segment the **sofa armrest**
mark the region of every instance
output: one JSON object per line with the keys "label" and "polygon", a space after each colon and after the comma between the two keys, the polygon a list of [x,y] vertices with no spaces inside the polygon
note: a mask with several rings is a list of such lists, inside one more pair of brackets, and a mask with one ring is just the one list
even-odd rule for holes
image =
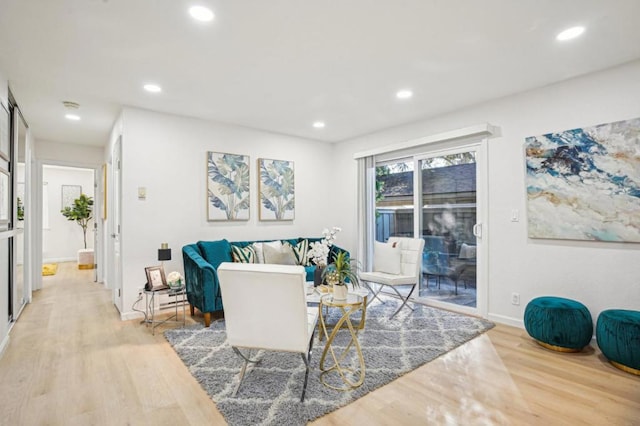
{"label": "sofa armrest", "polygon": [[204,259],[193,245],[188,245],[183,248],[183,259],[185,275],[185,282],[187,294],[187,298],[191,306],[195,307],[205,314],[217,311],[222,310],[222,302],[217,273],[213,266]]}

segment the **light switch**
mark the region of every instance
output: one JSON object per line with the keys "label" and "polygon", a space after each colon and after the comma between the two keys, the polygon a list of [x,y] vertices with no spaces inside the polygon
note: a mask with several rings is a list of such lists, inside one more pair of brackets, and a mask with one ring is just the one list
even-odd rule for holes
{"label": "light switch", "polygon": [[511,221],[514,222],[519,222],[519,210],[517,209],[513,209],[511,212]]}
{"label": "light switch", "polygon": [[138,187],[138,199],[141,200],[146,200],[146,187]]}

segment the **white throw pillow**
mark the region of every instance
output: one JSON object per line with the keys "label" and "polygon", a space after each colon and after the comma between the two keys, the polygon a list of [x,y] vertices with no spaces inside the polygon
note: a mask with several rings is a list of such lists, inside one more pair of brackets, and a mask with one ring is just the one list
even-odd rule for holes
{"label": "white throw pillow", "polygon": [[280,250],[282,246],[282,242],[279,240],[275,240],[270,242],[256,242],[252,244],[255,252],[256,252],[256,259],[255,263],[260,263],[265,264],[264,252],[264,246],[269,245],[274,248]]}
{"label": "white throw pillow", "polygon": [[377,242],[374,243],[374,255],[373,268],[374,272],[383,272],[397,275],[401,274],[401,250],[398,243],[395,248],[393,244]]}
{"label": "white throw pillow", "polygon": [[279,249],[275,248],[271,245],[267,244],[263,244],[264,259],[267,264],[295,265],[298,265],[292,248],[290,244],[281,244],[281,247]]}

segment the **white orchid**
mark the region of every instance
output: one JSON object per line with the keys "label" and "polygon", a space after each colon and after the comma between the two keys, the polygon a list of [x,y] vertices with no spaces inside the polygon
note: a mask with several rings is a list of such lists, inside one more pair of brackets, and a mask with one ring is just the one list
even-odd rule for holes
{"label": "white orchid", "polygon": [[311,243],[307,256],[315,264],[321,266],[326,266],[328,263],[328,257],[330,252],[330,248],[334,243],[337,238],[337,234],[342,229],[338,227],[334,227],[330,230],[325,228],[322,232],[323,236],[323,239],[317,242]]}

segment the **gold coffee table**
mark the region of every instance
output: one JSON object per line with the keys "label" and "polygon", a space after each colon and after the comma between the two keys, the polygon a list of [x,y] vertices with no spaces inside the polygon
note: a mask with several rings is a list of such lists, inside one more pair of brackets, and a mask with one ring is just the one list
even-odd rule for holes
{"label": "gold coffee table", "polygon": [[[320,380],[323,385],[336,390],[347,391],[361,386],[365,377],[365,364],[358,338],[358,328],[351,323],[351,315],[361,310],[364,319],[364,309],[365,305],[363,296],[349,293],[346,300],[334,300],[332,293],[321,296],[319,304],[319,311],[321,338],[324,336],[327,340],[320,361]],[[344,349],[334,349],[333,342],[335,337],[345,324],[351,339]],[[337,308],[341,310],[342,316],[332,328],[330,334],[325,319],[324,310],[328,312],[329,308]],[[345,367],[340,364],[354,350],[358,359],[358,367],[356,371],[349,367]],[[345,386],[336,386],[326,382],[326,375],[332,372],[337,372]],[[333,364],[325,366],[326,355],[330,353]],[[345,374],[357,375],[357,379],[353,380]]]}

